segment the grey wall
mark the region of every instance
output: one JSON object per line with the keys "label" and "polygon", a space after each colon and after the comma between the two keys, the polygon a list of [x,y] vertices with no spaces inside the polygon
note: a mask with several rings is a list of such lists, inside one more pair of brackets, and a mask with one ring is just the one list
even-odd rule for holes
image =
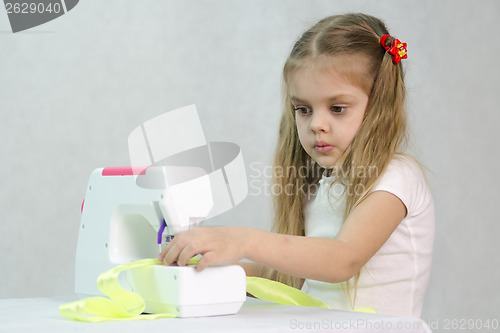
{"label": "grey wall", "polygon": [[5,11],[0,9],[0,173],[3,177],[0,187],[0,298],[61,295],[73,293],[74,261],[81,204],[90,172],[96,167],[128,165],[127,136],[140,123],[166,111],[193,103],[197,104],[207,139],[211,141],[231,141],[241,145],[252,185],[251,194],[241,206],[209,224],[242,225],[268,229],[271,212],[269,195],[257,193],[268,179],[257,174],[270,164],[280,110],[280,71],[284,60],[298,34],[323,16],[350,11],[361,11],[384,18],[392,33],[408,43],[407,80],[413,144],[410,150],[428,167],[437,209],[437,231],[433,272],[423,316],[428,320],[498,318],[500,276],[497,239],[500,229],[495,209],[499,196],[497,132],[500,121],[497,98],[500,90],[500,72],[495,65],[500,49],[499,32],[500,1],[383,1],[285,0],[163,1],[85,0],[61,18],[22,33],[12,34]]}

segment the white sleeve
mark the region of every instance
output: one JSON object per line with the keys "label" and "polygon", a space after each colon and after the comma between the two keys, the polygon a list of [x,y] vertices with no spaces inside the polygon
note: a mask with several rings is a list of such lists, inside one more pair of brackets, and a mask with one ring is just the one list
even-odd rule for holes
{"label": "white sleeve", "polygon": [[420,167],[415,161],[408,157],[401,155],[396,155],[381,176],[373,188],[371,192],[380,191],[385,191],[395,195],[403,202],[407,209],[407,217],[419,215],[428,205],[432,198],[430,190],[424,175]]}

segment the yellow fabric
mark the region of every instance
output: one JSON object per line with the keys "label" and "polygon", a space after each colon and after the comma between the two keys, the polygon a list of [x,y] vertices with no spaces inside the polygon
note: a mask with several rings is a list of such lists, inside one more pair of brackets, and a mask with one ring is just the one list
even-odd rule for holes
{"label": "yellow fabric", "polygon": [[142,315],[145,305],[144,301],[138,294],[129,292],[123,289],[118,282],[118,276],[120,272],[130,269],[140,267],[161,264],[157,259],[145,259],[117,266],[101,274],[97,281],[98,289],[110,298],[100,297],[93,297],[65,304],[59,307],[60,314],[68,318],[80,321],[93,322],[139,319],[151,319],[175,317],[175,315],[170,313]]}
{"label": "yellow fabric", "polygon": [[373,309],[368,307],[362,307],[364,308],[360,308],[353,310],[356,312],[372,313],[376,313],[377,312]]}
{"label": "yellow fabric", "polygon": [[313,307],[326,308],[330,309],[330,307],[318,299],[315,298],[300,290],[278,282],[271,280],[258,277],[247,277],[247,292],[258,298],[280,304],[306,306]]}
{"label": "yellow fabric", "polygon": [[[161,318],[171,318],[176,316],[172,313],[142,314],[145,308],[145,303],[140,295],[124,290],[118,281],[119,273],[129,269],[163,264],[156,259],[145,259],[117,266],[101,274],[97,281],[98,290],[110,298],[100,297],[92,297],[61,305],[58,310],[62,316],[78,321],[93,322],[128,320],[149,320]],[[323,302],[297,289],[275,281],[257,277],[247,277],[247,292],[258,298],[280,304],[306,306],[324,308],[330,308]],[[356,311],[376,313],[373,309],[364,308],[355,310]],[[200,259],[196,256],[187,264],[194,264]]]}

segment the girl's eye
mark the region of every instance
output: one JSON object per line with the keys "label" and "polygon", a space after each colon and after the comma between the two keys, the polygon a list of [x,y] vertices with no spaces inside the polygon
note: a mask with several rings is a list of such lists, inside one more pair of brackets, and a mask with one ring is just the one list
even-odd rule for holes
{"label": "girl's eye", "polygon": [[346,107],[340,106],[332,106],[331,109],[334,113],[339,114],[343,113],[346,109]]}
{"label": "girl's eye", "polygon": [[311,111],[311,109],[307,107],[301,106],[295,107],[295,112],[301,115],[306,115],[310,113]]}

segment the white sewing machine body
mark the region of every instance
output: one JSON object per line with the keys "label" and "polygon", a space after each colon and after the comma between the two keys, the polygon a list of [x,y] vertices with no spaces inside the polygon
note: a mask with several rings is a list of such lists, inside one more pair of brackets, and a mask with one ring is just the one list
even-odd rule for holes
{"label": "white sewing machine body", "polygon": [[[91,174],[83,204],[75,267],[75,292],[79,294],[100,294],[95,281],[101,273],[117,265],[147,258],[156,258],[163,245],[178,233],[197,226],[203,221],[231,209],[244,200],[248,192],[245,168],[241,151],[236,144],[228,142],[206,142],[195,106],[191,105],[162,114],[147,121],[133,130],[127,139],[132,167],[105,168],[97,169]],[[246,276],[241,266],[229,266],[209,267],[198,273],[194,267],[183,267],[158,265],[150,269],[137,269],[121,273],[119,279],[123,288],[140,293],[146,303],[146,311],[152,313],[169,311],[181,317],[219,315],[237,313],[246,298]]]}
{"label": "white sewing machine body", "polygon": [[122,273],[121,283],[124,289],[136,292],[142,296],[146,303],[145,313],[174,313],[178,317],[194,317],[233,314],[237,313],[246,299],[246,277],[242,267],[235,265],[209,267],[201,272],[197,272],[195,268],[190,266],[181,267],[175,266],[163,266],[159,265],[133,269]]}
{"label": "white sewing machine body", "polygon": [[[146,258],[155,258],[159,252],[157,240],[159,230],[164,218],[168,218],[166,211],[169,205],[182,206],[182,201],[190,198],[177,196],[177,202],[166,202],[168,195],[164,188],[144,188],[138,185],[136,172],[131,168],[101,168],[94,171],[90,177],[82,212],[75,266],[75,293],[98,295],[96,281],[99,274],[117,265]],[[220,315],[237,313],[246,298],[246,275],[239,265],[209,267],[200,273],[194,267],[156,266],[152,269],[135,269],[121,274],[119,280],[124,289],[139,293],[146,302],[146,313],[156,313],[169,311],[180,317],[186,317]],[[204,185],[203,179],[197,178],[190,186],[184,182],[181,186],[188,187],[193,186],[199,190],[190,197],[197,209],[198,216],[207,217],[211,205],[197,205],[196,193],[200,194]],[[186,230],[190,227],[177,222],[173,231],[171,222],[166,235]],[[172,215],[176,210],[170,207],[170,218],[175,218],[183,214]],[[154,166],[142,171],[146,176],[150,171],[155,172]],[[196,219],[190,218],[191,224],[196,225]]]}

